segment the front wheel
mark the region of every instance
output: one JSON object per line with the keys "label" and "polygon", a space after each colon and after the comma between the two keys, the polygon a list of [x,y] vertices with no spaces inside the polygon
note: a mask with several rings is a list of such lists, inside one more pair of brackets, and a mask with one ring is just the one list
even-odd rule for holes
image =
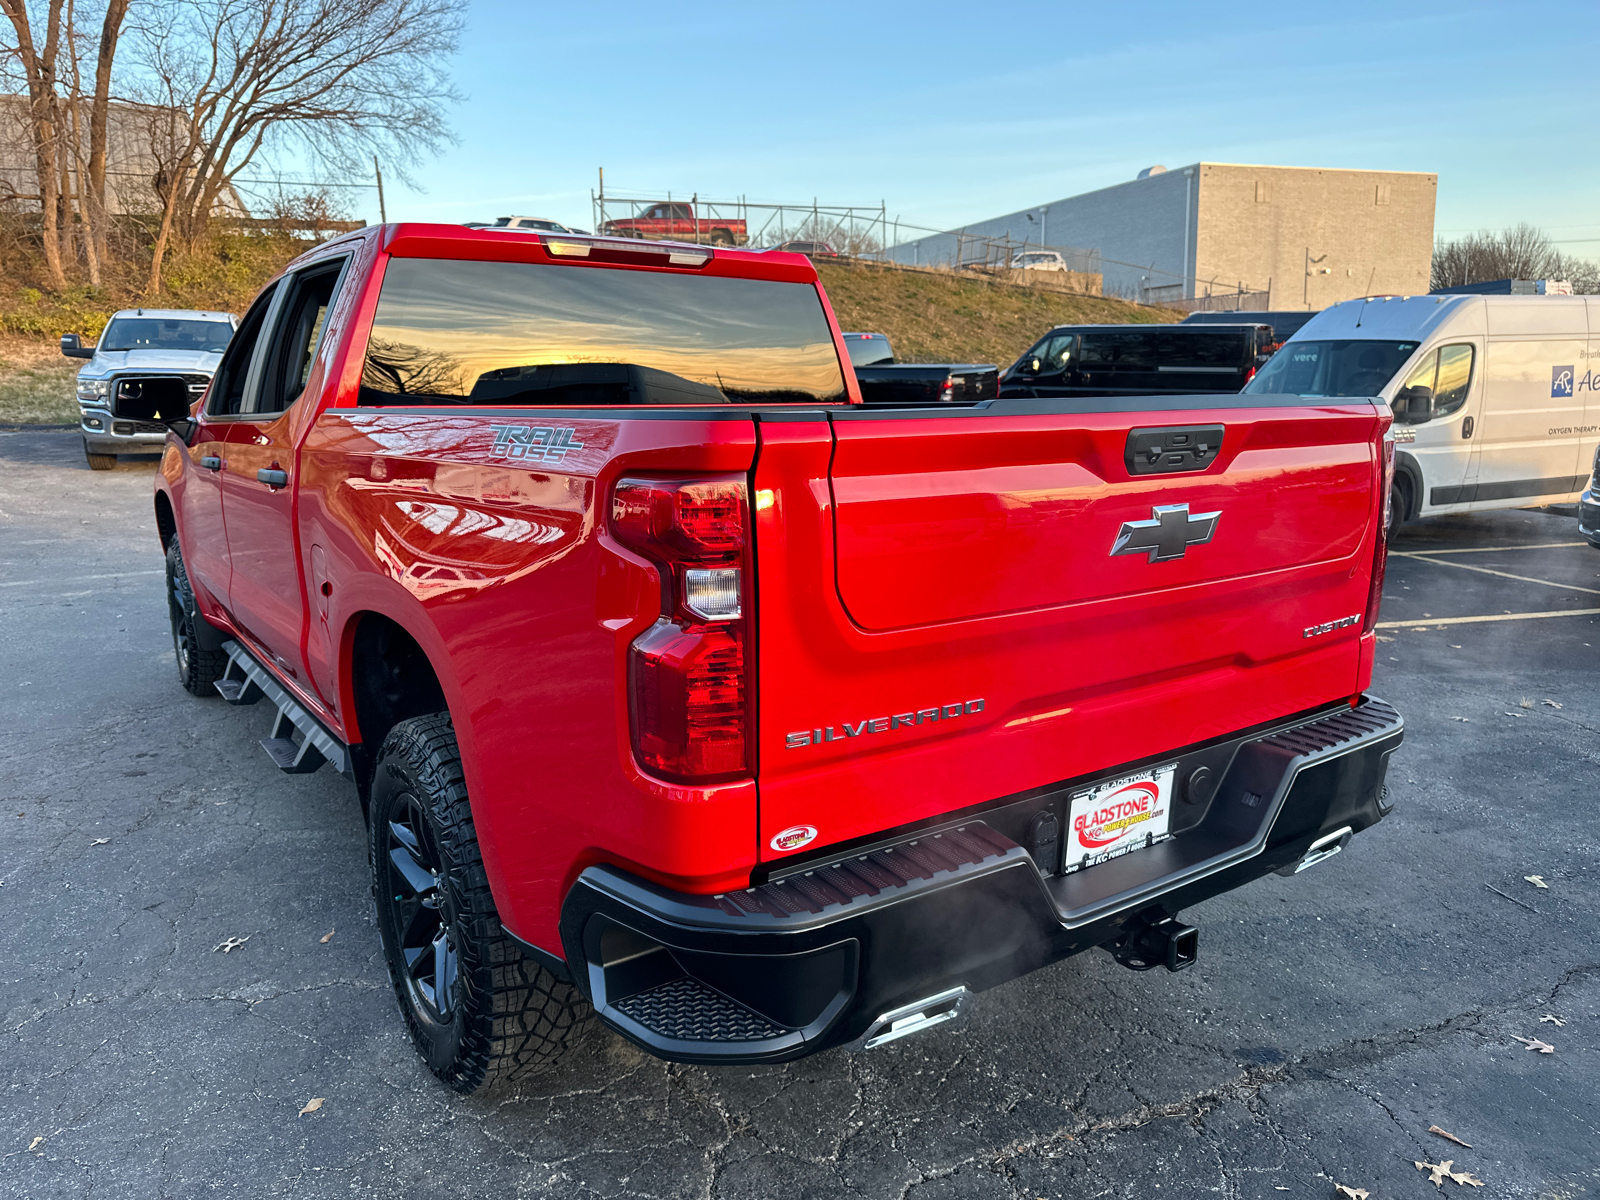
{"label": "front wheel", "polygon": [[177,536],[173,533],[166,557],[166,578],[170,621],[180,684],[190,693],[199,696],[216,695],[213,684],[224,676],[228,663],[227,655],[216,647],[221,639],[200,612],[182,557]]}
{"label": "front wheel", "polygon": [[91,470],[101,471],[114,469],[117,462],[116,454],[98,453],[90,450],[86,440],[83,444],[86,460]]}
{"label": "front wheel", "polygon": [[578,990],[526,956],[501,927],[482,864],[455,735],[447,712],[398,722],[386,738],[376,762],[371,792],[369,845],[379,929],[391,981],[415,1047],[432,1071],[458,1093],[517,1077],[557,1056],[591,1020],[592,1011]]}

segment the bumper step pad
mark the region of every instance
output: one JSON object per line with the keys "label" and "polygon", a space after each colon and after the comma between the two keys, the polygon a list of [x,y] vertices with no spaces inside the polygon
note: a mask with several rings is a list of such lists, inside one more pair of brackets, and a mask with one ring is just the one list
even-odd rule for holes
{"label": "bumper step pad", "polygon": [[615,1002],[615,1009],[663,1038],[695,1042],[728,1043],[756,1042],[780,1037],[789,1031],[692,977],[681,977]]}
{"label": "bumper step pad", "polygon": [[[223,678],[215,683],[217,690],[231,705],[251,705],[266,697],[278,707],[272,735],[259,743],[279,769],[291,774],[309,774],[330,762],[341,775],[351,775],[350,755],[347,747],[335,738],[236,641],[228,640],[221,646],[230,659]],[[298,731],[301,740],[294,740]]]}

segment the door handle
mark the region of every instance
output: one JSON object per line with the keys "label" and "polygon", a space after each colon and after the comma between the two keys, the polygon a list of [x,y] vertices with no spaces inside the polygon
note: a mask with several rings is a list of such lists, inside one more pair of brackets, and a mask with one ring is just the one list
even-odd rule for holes
{"label": "door handle", "polygon": [[1470,439],[1474,431],[1474,418],[1470,415],[1464,419],[1461,429],[1461,435],[1463,439]]}
{"label": "door handle", "polygon": [[256,476],[259,481],[274,487],[285,487],[288,482],[287,472],[275,469],[259,469]]}
{"label": "door handle", "polygon": [[219,471],[222,466],[222,461],[220,457],[216,456],[204,456],[199,460],[201,466],[205,469],[213,471]]}

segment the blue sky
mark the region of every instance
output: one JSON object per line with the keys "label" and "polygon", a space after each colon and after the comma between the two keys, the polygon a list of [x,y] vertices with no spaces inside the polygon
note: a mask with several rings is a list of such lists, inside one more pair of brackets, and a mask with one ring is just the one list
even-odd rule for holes
{"label": "blue sky", "polygon": [[[1600,4],[1315,4],[918,4],[767,6],[609,4],[544,6],[476,0],[454,70],[465,101],[452,110],[460,144],[413,169],[418,189],[386,179],[389,219],[486,220],[507,213],[546,215],[588,228],[597,167],[605,166],[608,192],[887,205],[890,218],[941,229],[1123,181],[1153,162],[1177,167],[1197,160],[1438,172],[1440,234],[1532,221],[1574,253],[1600,258],[1600,158],[1593,139],[1600,110]],[[377,219],[373,193],[359,191],[355,216]]]}

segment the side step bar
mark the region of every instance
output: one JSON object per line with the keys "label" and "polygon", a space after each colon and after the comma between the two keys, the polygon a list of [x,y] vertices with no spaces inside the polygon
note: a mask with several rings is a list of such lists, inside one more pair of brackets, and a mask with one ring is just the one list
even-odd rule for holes
{"label": "side step bar", "polygon": [[[337,772],[348,777],[352,775],[349,750],[271,676],[251,654],[237,642],[228,639],[221,647],[230,659],[224,677],[215,683],[216,690],[232,705],[251,705],[264,698],[271,700],[278,709],[271,736],[259,742],[274,763],[287,774],[310,774],[325,764],[331,764]],[[298,742],[293,738],[296,731],[302,736]]]}

